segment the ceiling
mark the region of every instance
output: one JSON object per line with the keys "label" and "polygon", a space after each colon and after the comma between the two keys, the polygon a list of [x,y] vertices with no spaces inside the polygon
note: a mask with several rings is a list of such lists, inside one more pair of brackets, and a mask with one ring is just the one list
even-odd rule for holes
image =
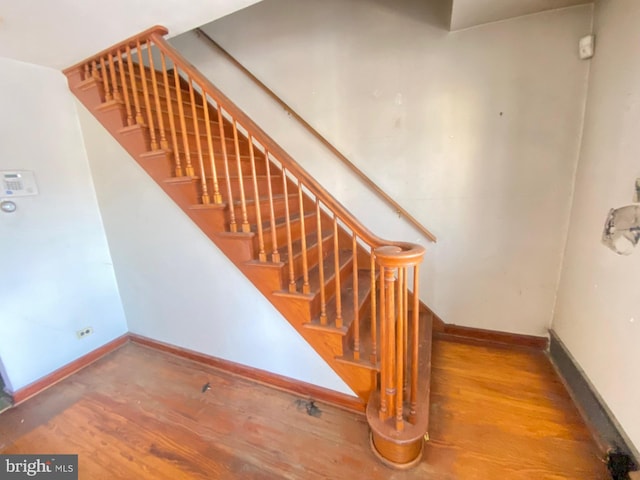
{"label": "ceiling", "polygon": [[30,63],[61,69],[72,65],[95,53],[154,25],[162,25],[168,28],[170,36],[174,36],[258,2],[259,0],[113,0],[106,1],[88,0],[0,0],[0,56]]}
{"label": "ceiling", "polygon": [[593,3],[593,0],[452,0],[451,24],[450,25],[451,30],[457,30],[471,27],[477,25],[547,10],[555,9],[584,4]]}

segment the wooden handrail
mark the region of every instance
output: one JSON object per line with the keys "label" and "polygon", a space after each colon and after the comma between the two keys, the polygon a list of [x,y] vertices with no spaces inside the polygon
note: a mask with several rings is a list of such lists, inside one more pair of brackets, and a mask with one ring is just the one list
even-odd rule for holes
{"label": "wooden handrail", "polygon": [[315,129],[290,106],[285,102],[232,55],[205,32],[200,28],[195,28],[196,33],[204,38],[247,76],[271,98],[281,106],[288,114],[294,118],[310,133],[349,168],[353,172],[372,190],[392,206],[397,213],[403,216],[416,228],[424,234],[426,238],[435,243],[437,239],[434,234],[425,227],[412,215],[382,189],[330,142]]}
{"label": "wooden handrail", "polygon": [[252,132],[253,138],[258,138],[267,151],[286,165],[288,171],[298,178],[318,196],[326,206],[348,224],[356,234],[374,248],[385,246],[395,246],[406,252],[413,251],[417,253],[423,251],[423,246],[407,242],[396,242],[383,239],[375,235],[363,225],[336,199],[331,195],[276,142],[243,111],[216,87],[198,70],[192,65],[184,60],[183,56],[158,33],[154,32],[150,36],[154,43],[190,78],[196,81],[201,86],[204,95],[208,95],[217,102],[223,106],[228,113],[248,130]]}

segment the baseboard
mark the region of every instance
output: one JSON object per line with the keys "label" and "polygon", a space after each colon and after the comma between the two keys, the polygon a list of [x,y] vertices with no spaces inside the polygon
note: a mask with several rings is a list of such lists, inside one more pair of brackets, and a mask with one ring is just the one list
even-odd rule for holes
{"label": "baseboard", "polygon": [[542,337],[510,333],[448,324],[444,324],[441,330],[435,330],[434,335],[438,338],[454,341],[458,341],[467,343],[516,347],[543,350],[547,349],[549,341],[546,337]]}
{"label": "baseboard", "polygon": [[365,404],[358,398],[301,381],[255,368],[172,345],[142,336],[130,333],[129,337],[132,342],[151,348],[204,364],[228,373],[283,391],[335,406],[352,412],[365,413]]}
{"label": "baseboard", "polygon": [[611,412],[566,347],[554,331],[550,329],[550,342],[549,355],[555,368],[587,425],[591,431],[598,446],[604,454],[615,448],[634,459],[636,465],[640,465],[640,454],[633,446]]}
{"label": "baseboard", "polygon": [[19,404],[70,376],[71,375],[93,363],[102,357],[112,352],[128,342],[128,335],[126,334],[98,348],[32,383],[12,393],[14,406]]}

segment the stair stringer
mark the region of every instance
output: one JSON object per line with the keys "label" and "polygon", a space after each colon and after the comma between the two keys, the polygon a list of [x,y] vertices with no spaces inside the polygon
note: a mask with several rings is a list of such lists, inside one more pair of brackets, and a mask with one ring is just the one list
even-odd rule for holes
{"label": "stair stringer", "polygon": [[191,206],[198,203],[195,189],[191,189],[191,194],[177,182],[168,183],[164,181],[171,176],[171,152],[162,150],[149,152],[149,136],[146,128],[138,126],[126,127],[124,105],[117,101],[103,102],[102,88],[99,82],[90,79],[70,86],[80,101],[160,187],[183,211],[239,269],[270,302],[317,353],[356,394],[365,404],[376,385],[378,371],[365,365],[341,361],[337,359],[342,353],[343,340],[341,334],[303,327],[310,319],[309,311],[304,306],[304,302],[292,301],[285,296],[275,295],[269,277],[274,264],[266,263],[261,268],[254,263],[250,245],[252,234],[245,234],[245,240],[231,238],[217,229],[225,222],[223,209],[206,219],[200,218]]}

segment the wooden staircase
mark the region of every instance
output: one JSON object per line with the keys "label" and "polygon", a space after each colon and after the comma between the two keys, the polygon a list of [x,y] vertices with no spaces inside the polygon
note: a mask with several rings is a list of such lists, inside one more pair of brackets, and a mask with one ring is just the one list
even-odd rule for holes
{"label": "wooden staircase", "polygon": [[164,41],[165,28],[154,27],[65,70],[71,90],[157,183],[248,278],[367,405],[367,416],[372,429],[372,447],[382,460],[396,466],[410,466],[419,460],[427,427],[431,340],[430,316],[422,314],[418,296],[418,269],[425,250],[418,245],[381,240],[366,229],[267,135]]}

